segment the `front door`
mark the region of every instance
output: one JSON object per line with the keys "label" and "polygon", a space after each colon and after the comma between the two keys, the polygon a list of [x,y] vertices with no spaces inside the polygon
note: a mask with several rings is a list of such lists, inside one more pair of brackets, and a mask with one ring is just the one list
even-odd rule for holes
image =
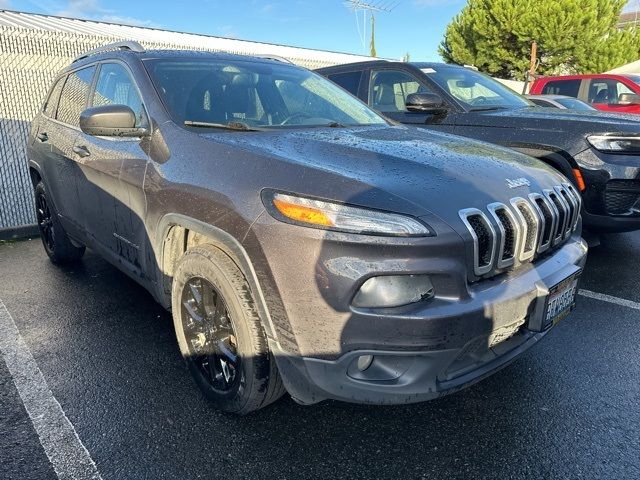
{"label": "front door", "polygon": [[[141,138],[95,137],[81,132],[77,138],[75,148],[82,157],[79,161],[84,178],[80,184],[79,193],[84,211],[85,228],[106,253],[124,266],[127,270],[139,276],[143,270],[142,262],[140,231],[144,231],[143,225],[144,207],[143,182],[148,157],[141,147]],[[101,63],[94,90],[91,95],[89,106],[98,106],[116,104],[129,106],[137,116],[136,127],[147,127],[148,120],[142,104],[140,93],[128,69],[122,63]]]}

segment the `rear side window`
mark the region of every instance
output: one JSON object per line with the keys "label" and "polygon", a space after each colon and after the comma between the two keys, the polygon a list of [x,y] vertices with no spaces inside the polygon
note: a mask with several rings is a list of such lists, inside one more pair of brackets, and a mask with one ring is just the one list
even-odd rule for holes
{"label": "rear side window", "polygon": [[354,95],[357,95],[361,80],[362,76],[362,72],[361,71],[357,72],[350,72],[333,74],[328,76],[329,79]]}
{"label": "rear side window", "polygon": [[80,115],[85,108],[87,103],[87,99],[91,86],[92,79],[96,69],[95,65],[76,71],[68,76],[63,88],[57,112],[56,118],[61,121],[70,125],[78,126]]}
{"label": "rear side window", "polygon": [[50,94],[45,103],[43,111],[46,116],[51,117],[55,117],[56,110],[58,105],[58,102],[63,85],[66,77],[61,77],[55,84]]}
{"label": "rear side window", "polygon": [[541,93],[543,94],[560,95],[575,97],[577,98],[580,90],[581,80],[577,79],[578,80],[558,80],[550,81],[545,84]]}
{"label": "rear side window", "polygon": [[92,106],[100,106],[116,104],[129,106],[136,115],[136,128],[147,124],[142,101],[134,82],[129,73],[121,64],[113,63],[102,64],[99,72],[95,90],[91,103]]}

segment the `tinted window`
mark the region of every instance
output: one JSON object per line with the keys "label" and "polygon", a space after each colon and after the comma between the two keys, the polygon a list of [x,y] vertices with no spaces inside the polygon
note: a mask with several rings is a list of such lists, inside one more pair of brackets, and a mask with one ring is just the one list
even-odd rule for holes
{"label": "tinted window", "polygon": [[43,110],[45,114],[50,117],[55,117],[56,110],[61,91],[66,77],[61,77],[56,83],[47,99]]}
{"label": "tinted window", "polygon": [[588,103],[605,104],[618,104],[619,102],[620,95],[625,94],[633,94],[631,89],[621,82],[613,79],[595,79],[590,82],[588,97]]}
{"label": "tinted window", "polygon": [[68,76],[63,88],[57,112],[56,118],[61,121],[68,124],[78,126],[80,115],[85,108],[92,80],[96,67],[92,66],[73,73]]}
{"label": "tinted window", "polygon": [[582,80],[562,80],[550,81],[545,84],[542,91],[542,94],[562,95],[574,97],[578,97],[581,81]]}
{"label": "tinted window", "polygon": [[274,63],[192,58],[146,60],[145,65],[166,108],[174,121],[181,126],[188,122],[223,124],[240,121],[252,127],[271,128],[285,128],[293,126],[321,126],[337,123],[345,125],[385,124],[384,120],[364,104],[322,76],[301,68],[282,63]]}
{"label": "tinted window", "polygon": [[133,110],[136,115],[136,128],[146,124],[146,120],[142,101],[137,89],[128,71],[121,64],[109,63],[101,65],[91,105],[96,106],[110,105],[115,104],[128,106]]}
{"label": "tinted window", "polygon": [[372,73],[369,95],[369,104],[375,109],[381,112],[406,112],[406,100],[408,96],[413,93],[430,93],[430,90],[422,84],[412,75],[404,71],[392,70],[380,70]]}
{"label": "tinted window", "polygon": [[344,73],[339,73],[327,76],[329,79],[354,95],[357,95],[362,75],[362,72],[348,72]]}

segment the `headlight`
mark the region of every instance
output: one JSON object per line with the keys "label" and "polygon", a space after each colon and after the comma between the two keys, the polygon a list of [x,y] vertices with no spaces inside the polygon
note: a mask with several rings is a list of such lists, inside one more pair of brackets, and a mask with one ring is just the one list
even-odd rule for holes
{"label": "headlight", "polygon": [[595,148],[600,151],[607,152],[634,153],[640,153],[640,136],[618,136],[596,135],[587,137],[588,142]]}
{"label": "headlight", "polygon": [[342,204],[323,200],[308,198],[281,193],[270,192],[263,194],[263,201],[269,212],[276,218],[282,221],[311,227],[338,231],[350,233],[408,237],[413,236],[430,236],[434,233],[425,225],[416,219],[408,216]]}

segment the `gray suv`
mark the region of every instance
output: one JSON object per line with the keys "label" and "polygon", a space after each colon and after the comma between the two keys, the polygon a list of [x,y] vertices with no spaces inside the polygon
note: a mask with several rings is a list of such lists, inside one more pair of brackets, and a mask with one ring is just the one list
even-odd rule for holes
{"label": "gray suv", "polygon": [[203,393],[225,411],[244,414],[273,402],[287,390],[297,402],[311,404],[328,398],[361,403],[405,403],[431,399],[472,384],[503,367],[543,337],[574,305],[578,279],[588,250],[580,235],[580,195],[564,177],[537,160],[502,148],[449,135],[389,123],[356,98],[319,75],[278,59],[183,51],[146,51],[133,41],[106,46],[78,58],[58,76],[31,128],[28,155],[43,246],[54,264],[79,260],[88,246],[149,290],[172,313],[179,348]]}

